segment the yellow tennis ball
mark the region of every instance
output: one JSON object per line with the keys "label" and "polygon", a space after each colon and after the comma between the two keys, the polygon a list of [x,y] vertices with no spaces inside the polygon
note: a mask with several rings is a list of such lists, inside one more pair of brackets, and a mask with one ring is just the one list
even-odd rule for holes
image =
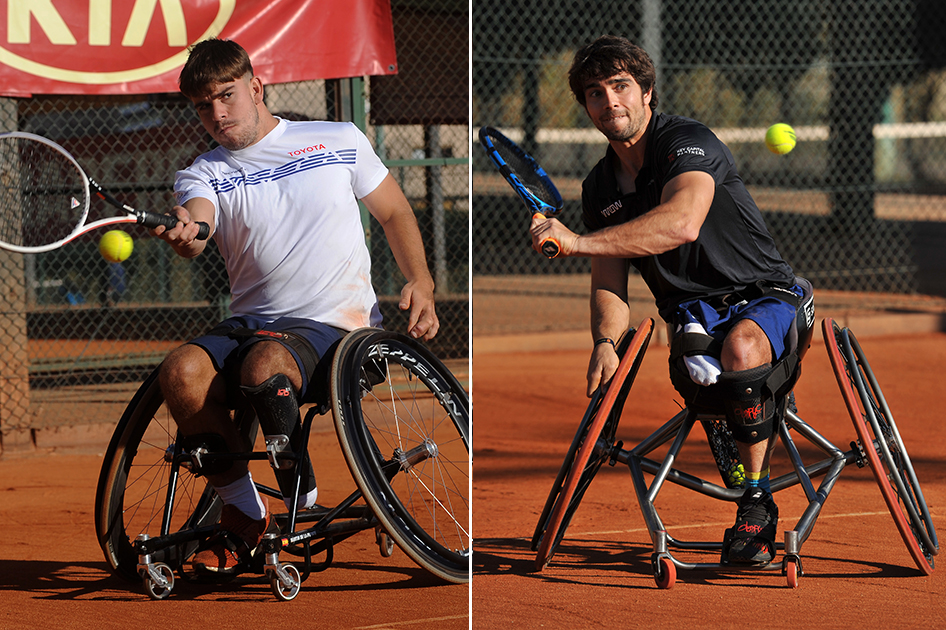
{"label": "yellow tennis ball", "polygon": [[112,263],[121,262],[129,258],[133,250],[133,240],[130,235],[121,230],[110,230],[104,234],[100,240],[99,247],[99,252],[107,261]]}
{"label": "yellow tennis ball", "polygon": [[765,143],[768,149],[774,153],[780,155],[788,154],[796,145],[796,135],[794,129],[789,125],[782,123],[777,123],[768,128],[765,135]]}

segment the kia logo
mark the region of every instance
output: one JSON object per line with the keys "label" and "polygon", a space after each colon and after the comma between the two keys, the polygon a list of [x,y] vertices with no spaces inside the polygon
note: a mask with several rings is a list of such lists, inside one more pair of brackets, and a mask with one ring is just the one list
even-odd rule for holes
{"label": "kia logo", "polygon": [[104,85],[145,80],[174,70],[185,64],[190,44],[219,35],[233,15],[236,0],[220,0],[199,4],[182,0],[137,0],[119,3],[112,0],[90,0],[53,4],[53,0],[7,0],[5,33],[0,29],[0,63],[29,74],[61,82]]}

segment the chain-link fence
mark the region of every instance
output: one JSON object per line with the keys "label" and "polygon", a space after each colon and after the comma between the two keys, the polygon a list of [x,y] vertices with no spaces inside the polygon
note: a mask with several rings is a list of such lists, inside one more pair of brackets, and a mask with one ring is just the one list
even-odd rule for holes
{"label": "chain-link fence", "polygon": [[[142,377],[156,367],[168,350],[203,332],[228,314],[229,294],[225,266],[214,245],[193,261],[180,258],[143,228],[123,227],[134,239],[134,253],[125,263],[107,263],[98,253],[99,232],[86,235],[62,249],[42,254],[23,255],[0,251],[0,336],[0,450],[29,446],[37,429],[89,422],[116,422]],[[417,214],[435,281],[442,329],[431,348],[445,360],[468,356],[469,167],[467,3],[396,0],[392,2],[400,75],[363,80],[319,81],[266,86],[266,104],[275,115],[296,120],[352,120],[363,128],[403,188]],[[173,174],[213,146],[190,103],[176,93],[139,96],[38,96],[20,99],[0,99],[0,130],[21,130],[47,136],[73,153],[86,172],[122,201],[138,209],[164,214],[172,205]],[[407,318],[396,308],[403,281],[379,225],[363,212],[373,260],[372,274],[387,328],[404,331]]]}
{"label": "chain-link fence", "polygon": [[[741,175],[760,208],[784,258],[819,289],[946,295],[943,249],[946,245],[946,55],[946,4],[929,0],[878,0],[873,2],[789,0],[722,1],[718,0],[620,0],[592,3],[568,0],[524,0],[518,3],[478,0],[473,7],[473,125],[503,128],[532,151],[560,188],[566,203],[561,220],[581,232],[580,182],[604,153],[606,144],[568,90],[567,72],[576,49],[603,34],[622,35],[646,48],[656,64],[659,111],[692,117],[710,126],[732,151]],[[474,299],[480,304],[531,285],[516,274],[585,274],[590,268],[587,259],[545,260],[528,247],[527,217],[480,151],[474,153],[473,192]],[[795,151],[778,157],[764,147],[765,128],[776,122],[790,123],[799,135]],[[555,291],[551,278],[544,279],[541,291]],[[563,294],[576,284],[563,278]]]}

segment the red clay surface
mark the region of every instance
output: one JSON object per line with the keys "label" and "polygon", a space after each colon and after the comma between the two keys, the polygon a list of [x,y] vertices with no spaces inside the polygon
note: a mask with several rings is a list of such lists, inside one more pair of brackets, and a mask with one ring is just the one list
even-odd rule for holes
{"label": "red clay surface", "polygon": [[[536,573],[530,541],[544,502],[587,404],[583,388],[588,351],[546,352],[515,354],[476,354],[473,361],[474,457],[474,531],[473,628],[813,628],[946,628],[946,562],[929,577],[920,574],[900,537],[869,469],[845,467],[801,553],[804,573],[794,591],[779,572],[719,572],[678,570],[676,584],[669,590],[657,590],[650,564],[651,545],[626,467],[603,468],[589,488],[550,566]],[[909,451],[939,533],[946,529],[946,427],[939,417],[942,404],[941,366],[946,355],[946,334],[861,339],[861,344],[880,382]],[[800,416],[844,452],[856,436],[820,339],[813,342],[796,391]],[[653,340],[628,400],[617,436],[629,449],[679,410],[667,374],[667,349]],[[670,534],[682,540],[721,540],[724,529],[732,524],[735,508],[666,483],[656,507]],[[702,430],[696,427],[683,452],[680,467],[711,480],[718,480]],[[779,539],[797,522],[807,502],[797,486],[775,495],[780,507]],[[776,476],[791,469],[781,448],[772,464]],[[718,554],[698,555],[673,552],[686,561],[718,562]],[[823,458],[809,447],[801,451],[810,463]]]}
{"label": "red clay surface", "polygon": [[[372,531],[359,533],[336,546],[334,564],[324,572],[312,574],[303,584],[302,591],[293,602],[277,602],[267,582],[243,577],[228,585],[196,585],[179,580],[169,600],[151,601],[141,586],[109,575],[94,533],[93,516],[95,488],[102,461],[101,454],[41,455],[0,459],[0,519],[3,535],[0,545],[0,629],[203,628],[285,628],[380,629],[413,628],[464,629],[469,627],[469,586],[444,583],[414,563],[398,549],[391,558],[381,557]],[[334,505],[355,488],[328,420],[326,426],[314,426],[313,436],[321,503]],[[254,469],[254,477],[271,480],[271,471]]]}

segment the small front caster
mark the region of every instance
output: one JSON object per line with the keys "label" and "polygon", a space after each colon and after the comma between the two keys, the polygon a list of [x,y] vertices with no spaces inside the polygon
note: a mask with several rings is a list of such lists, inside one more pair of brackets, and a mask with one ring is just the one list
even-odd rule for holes
{"label": "small front caster", "polygon": [[675,583],[676,577],[676,568],[674,564],[668,557],[661,555],[655,555],[652,561],[654,572],[655,583],[659,589],[671,589]]}
{"label": "small front caster", "polygon": [[392,538],[379,526],[375,528],[376,540],[380,550],[381,555],[386,558],[391,557],[394,551],[395,544]]}
{"label": "small front caster", "polygon": [[797,556],[786,556],[783,562],[783,573],[786,577],[788,586],[793,589],[798,588],[799,583],[799,579],[803,574],[801,567],[801,559]]}
{"label": "small front caster", "polygon": [[276,598],[282,601],[290,601],[296,597],[301,589],[301,577],[297,568],[292,563],[282,563],[275,567],[267,570],[269,574],[272,591]]}
{"label": "small front caster", "polygon": [[160,562],[150,565],[145,569],[140,571],[142,578],[143,584],[150,597],[155,600],[161,600],[166,599],[174,588],[175,580],[172,569],[166,564]]}

